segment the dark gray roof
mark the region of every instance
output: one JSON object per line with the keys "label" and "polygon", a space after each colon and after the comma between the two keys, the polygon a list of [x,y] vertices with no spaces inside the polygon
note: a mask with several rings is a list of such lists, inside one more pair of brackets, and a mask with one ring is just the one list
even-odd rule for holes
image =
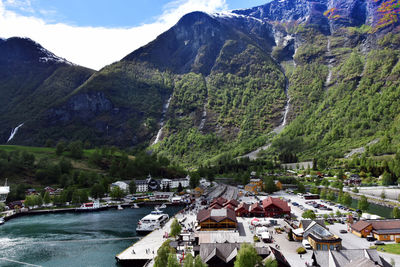
{"label": "dark gray roof", "polygon": [[359,261],[362,262],[361,260],[366,259],[373,262],[377,264],[376,266],[391,266],[384,259],[380,257],[376,250],[372,249],[349,249],[347,250],[338,250],[318,251],[314,251],[312,258],[315,259],[317,266],[343,267],[344,266],[360,266],[354,263]]}
{"label": "dark gray roof", "polygon": [[145,180],[135,180],[136,185],[143,185],[147,184],[147,181]]}
{"label": "dark gray roof", "polygon": [[[200,256],[202,260],[206,263],[215,257],[218,257],[222,261],[226,263],[232,262],[235,260],[237,253],[240,248],[241,244],[239,243],[204,243],[200,245]],[[259,255],[263,257],[269,256],[270,252],[268,248],[257,247],[256,249]]]}
{"label": "dark gray roof", "polygon": [[313,220],[309,219],[305,219],[300,221],[302,225],[304,230],[308,228],[308,226],[312,223],[310,222],[314,221],[318,224],[324,227],[325,229],[326,227],[324,221],[324,219],[317,219]]}

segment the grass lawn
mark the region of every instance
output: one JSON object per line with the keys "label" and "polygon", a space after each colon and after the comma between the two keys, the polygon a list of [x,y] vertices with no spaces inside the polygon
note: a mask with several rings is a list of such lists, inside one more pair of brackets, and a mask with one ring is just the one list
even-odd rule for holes
{"label": "grass lawn", "polygon": [[381,251],[394,254],[399,254],[400,256],[400,243],[395,243],[397,244],[387,244],[380,246],[372,246],[369,248],[374,249],[378,249],[376,250]]}

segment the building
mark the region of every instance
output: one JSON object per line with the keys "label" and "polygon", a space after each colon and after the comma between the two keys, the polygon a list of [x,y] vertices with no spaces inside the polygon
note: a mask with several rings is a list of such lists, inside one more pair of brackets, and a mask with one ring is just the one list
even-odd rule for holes
{"label": "building", "polygon": [[185,177],[187,178],[171,179],[167,179],[165,178],[160,181],[160,183],[163,189],[168,187],[168,184],[170,189],[174,189],[179,187],[179,184],[181,184],[182,188],[186,188],[189,187],[189,177]]}
{"label": "building", "polygon": [[345,183],[343,184],[350,185],[360,186],[362,182],[362,180],[359,175],[355,174],[351,174],[349,178],[343,182]]}
{"label": "building", "polygon": [[361,220],[351,225],[351,232],[356,235],[360,237],[366,237],[370,235],[381,241],[395,241],[396,243],[400,243],[400,219],[384,219],[382,220]]}
{"label": "building", "polygon": [[197,220],[200,227],[200,230],[204,231],[211,230],[232,230],[237,229],[237,221],[235,213],[233,210],[229,209],[221,208],[223,209],[204,209],[199,211],[197,215]]}
{"label": "building", "polygon": [[244,189],[249,192],[254,193],[252,194],[257,194],[263,190],[263,182],[262,180],[257,178],[250,179],[250,182],[246,185]]}
{"label": "building", "polygon": [[204,194],[204,190],[203,186],[200,186],[196,187],[193,191],[193,196],[195,197],[199,197],[203,195]]}
{"label": "building", "polygon": [[146,192],[150,191],[148,189],[148,185],[146,180],[135,180],[136,188],[136,192]]}
{"label": "building", "polygon": [[283,187],[282,183],[278,180],[274,180],[274,183],[276,187],[278,190],[282,190],[283,188]]}
{"label": "building", "polygon": [[287,202],[279,198],[268,197],[268,198],[263,200],[262,202],[263,210],[264,208],[265,217],[281,217],[286,215],[290,215],[291,209]]}
{"label": "building", "polygon": [[1,186],[0,189],[0,203],[4,203],[5,202],[8,195],[10,191],[10,187],[8,185],[7,187],[7,182],[6,181],[5,186]]}
{"label": "building", "polygon": [[110,185],[110,187],[111,191],[114,187],[119,187],[122,191],[127,192],[129,192],[129,183],[126,181],[119,181],[115,182]]}
{"label": "building", "polygon": [[380,256],[376,250],[372,249],[348,249],[346,250],[342,250],[334,251],[336,250],[322,251],[314,251],[312,257],[312,266],[325,267],[357,267],[355,266],[371,267],[382,266],[387,267],[392,266],[387,262]]}
{"label": "building", "polygon": [[156,201],[171,201],[174,195],[174,192],[154,192],[154,197]]}
{"label": "building", "polygon": [[265,213],[263,208],[258,202],[256,203],[251,204],[249,208],[249,212],[250,216],[259,217],[264,217],[265,215]]}
{"label": "building", "polygon": [[235,213],[237,217],[248,217],[249,215],[249,205],[246,203],[242,202],[242,204],[241,202],[235,210]]}
{"label": "building", "polygon": [[324,220],[322,219],[310,220],[312,219],[306,219],[304,220],[300,220],[300,222],[297,229],[294,229],[292,232],[293,239],[300,242],[303,240],[304,230],[308,228],[308,227],[313,221],[325,228],[326,228]]}
{"label": "building", "polygon": [[338,250],[342,248],[342,247],[341,243],[342,239],[328,231],[324,226],[322,226],[314,221],[312,221],[306,229],[304,229],[303,237],[303,241],[305,238],[309,242],[313,249],[314,250]]}
{"label": "building", "polygon": [[[236,259],[237,254],[240,249],[241,243],[204,243],[199,246],[200,256],[203,262],[207,264],[210,267],[218,267],[222,266],[229,267],[233,267]],[[271,253],[269,249],[265,247],[256,247],[257,252],[259,256],[263,259]]]}

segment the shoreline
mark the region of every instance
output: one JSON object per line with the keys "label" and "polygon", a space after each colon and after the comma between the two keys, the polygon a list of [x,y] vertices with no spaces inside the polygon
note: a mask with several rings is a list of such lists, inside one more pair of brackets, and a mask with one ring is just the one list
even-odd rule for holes
{"label": "shoreline", "polygon": [[131,208],[135,204],[142,206],[152,206],[164,204],[168,206],[180,206],[185,204],[183,203],[178,204],[167,202],[140,202],[136,203],[128,203],[113,205],[104,206],[94,209],[79,209],[78,207],[74,208],[66,208],[39,210],[33,210],[14,213],[12,215],[3,217],[5,221],[8,221],[17,218],[25,216],[30,216],[47,214],[62,213],[81,213],[98,212],[113,209],[117,209],[119,205],[124,208]]}

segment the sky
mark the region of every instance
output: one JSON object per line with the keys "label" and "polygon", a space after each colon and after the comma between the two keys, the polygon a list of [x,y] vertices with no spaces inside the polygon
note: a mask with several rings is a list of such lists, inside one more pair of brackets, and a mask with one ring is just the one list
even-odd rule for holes
{"label": "sky", "polygon": [[219,12],[233,9],[248,8],[264,4],[270,0],[0,0],[0,37],[7,38],[15,36],[31,38],[58,56],[62,57],[76,64],[98,70],[107,65],[119,60],[131,52],[153,40],[160,34],[174,25],[183,15],[192,11]]}

